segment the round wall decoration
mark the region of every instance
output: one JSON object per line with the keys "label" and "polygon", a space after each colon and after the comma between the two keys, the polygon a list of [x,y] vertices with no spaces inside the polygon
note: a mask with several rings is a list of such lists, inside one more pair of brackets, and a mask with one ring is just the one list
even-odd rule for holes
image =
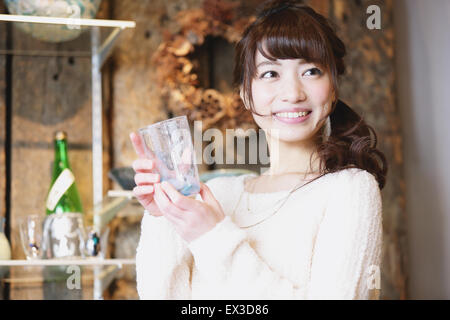
{"label": "round wall decoration", "polygon": [[[255,17],[245,17],[235,18],[239,2],[205,1],[202,8],[180,11],[175,19],[178,25],[177,31],[164,33],[164,40],[152,57],[153,62],[156,67],[158,85],[164,98],[168,111],[175,115],[187,115],[190,121],[202,120],[202,129],[215,128],[222,130],[240,128],[244,130],[257,127],[250,112],[244,108],[238,92],[231,90],[224,91],[214,88],[204,87],[199,80],[198,67],[192,57],[205,43],[205,38],[223,38],[233,46],[240,38],[246,26],[253,21]],[[205,68],[215,68],[212,64]],[[226,57],[232,61],[234,56]]]}

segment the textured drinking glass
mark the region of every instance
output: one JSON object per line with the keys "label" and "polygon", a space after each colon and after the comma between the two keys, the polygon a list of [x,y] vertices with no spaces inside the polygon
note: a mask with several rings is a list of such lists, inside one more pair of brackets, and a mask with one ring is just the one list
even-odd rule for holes
{"label": "textured drinking glass", "polygon": [[195,159],[195,154],[192,142],[188,121],[186,116],[180,116],[156,123],[140,129],[139,133],[144,143],[144,148],[148,157],[155,160],[155,166],[159,173],[161,182],[166,181],[170,183],[181,193],[186,196],[192,196],[200,191],[200,186],[198,172]]}
{"label": "textured drinking glass", "polygon": [[25,217],[20,220],[19,225],[20,234],[23,248],[25,254],[28,259],[39,259],[43,257],[43,225],[45,217],[40,215],[30,215]]}
{"label": "textured drinking glass", "polygon": [[43,226],[43,243],[42,247],[45,258],[49,259],[56,258],[83,258],[85,255],[85,248],[84,248],[86,236],[83,218],[83,214],[78,212],[65,212],[48,215],[45,219]]}

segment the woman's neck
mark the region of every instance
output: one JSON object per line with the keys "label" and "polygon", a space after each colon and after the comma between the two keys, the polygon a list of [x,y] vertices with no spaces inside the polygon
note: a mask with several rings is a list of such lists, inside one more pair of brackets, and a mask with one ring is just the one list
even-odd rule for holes
{"label": "woman's neck", "polygon": [[270,167],[264,174],[267,175],[280,175],[294,173],[311,174],[320,173],[320,162],[316,152],[316,147],[313,143],[305,142],[287,142],[279,140],[274,141],[269,135]]}

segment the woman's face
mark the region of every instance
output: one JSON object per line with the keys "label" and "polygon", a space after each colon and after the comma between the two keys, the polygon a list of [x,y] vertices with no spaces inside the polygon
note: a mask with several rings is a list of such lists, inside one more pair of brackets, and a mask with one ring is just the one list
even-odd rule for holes
{"label": "woman's face", "polygon": [[252,82],[252,92],[254,108],[257,113],[269,116],[264,117],[253,114],[255,122],[270,135],[270,130],[275,129],[280,140],[291,142],[307,141],[313,138],[325,122],[322,118],[329,113],[334,98],[330,74],[320,66],[312,63],[307,63],[301,59],[279,59],[272,61],[266,58],[257,49],[256,60],[256,75]]}

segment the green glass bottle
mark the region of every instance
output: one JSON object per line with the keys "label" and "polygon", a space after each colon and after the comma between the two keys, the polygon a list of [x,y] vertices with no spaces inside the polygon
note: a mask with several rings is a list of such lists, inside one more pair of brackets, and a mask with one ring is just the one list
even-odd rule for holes
{"label": "green glass bottle", "polygon": [[[70,167],[68,155],[67,134],[62,131],[57,131],[54,137],[54,159],[52,177],[51,183],[46,202],[46,208],[47,218],[44,225],[44,230],[46,241],[44,239],[44,255],[50,254],[50,258],[58,258],[76,256],[80,255],[79,249],[80,245],[79,239],[70,232],[74,222],[75,221],[71,213],[82,214],[83,210],[79,194],[76,186],[75,179]],[[45,279],[43,287],[43,295],[45,300],[77,300],[82,299],[82,292],[81,288],[74,290],[68,290],[68,281],[67,266],[60,265],[56,266],[46,266],[43,270],[43,278]]]}
{"label": "green glass bottle", "polygon": [[75,179],[70,166],[68,157],[67,138],[67,134],[62,131],[55,132],[54,143],[55,152],[51,185],[47,196],[46,207],[46,211],[47,215],[58,213],[72,212],[73,213],[83,213],[82,203],[75,183]]}

